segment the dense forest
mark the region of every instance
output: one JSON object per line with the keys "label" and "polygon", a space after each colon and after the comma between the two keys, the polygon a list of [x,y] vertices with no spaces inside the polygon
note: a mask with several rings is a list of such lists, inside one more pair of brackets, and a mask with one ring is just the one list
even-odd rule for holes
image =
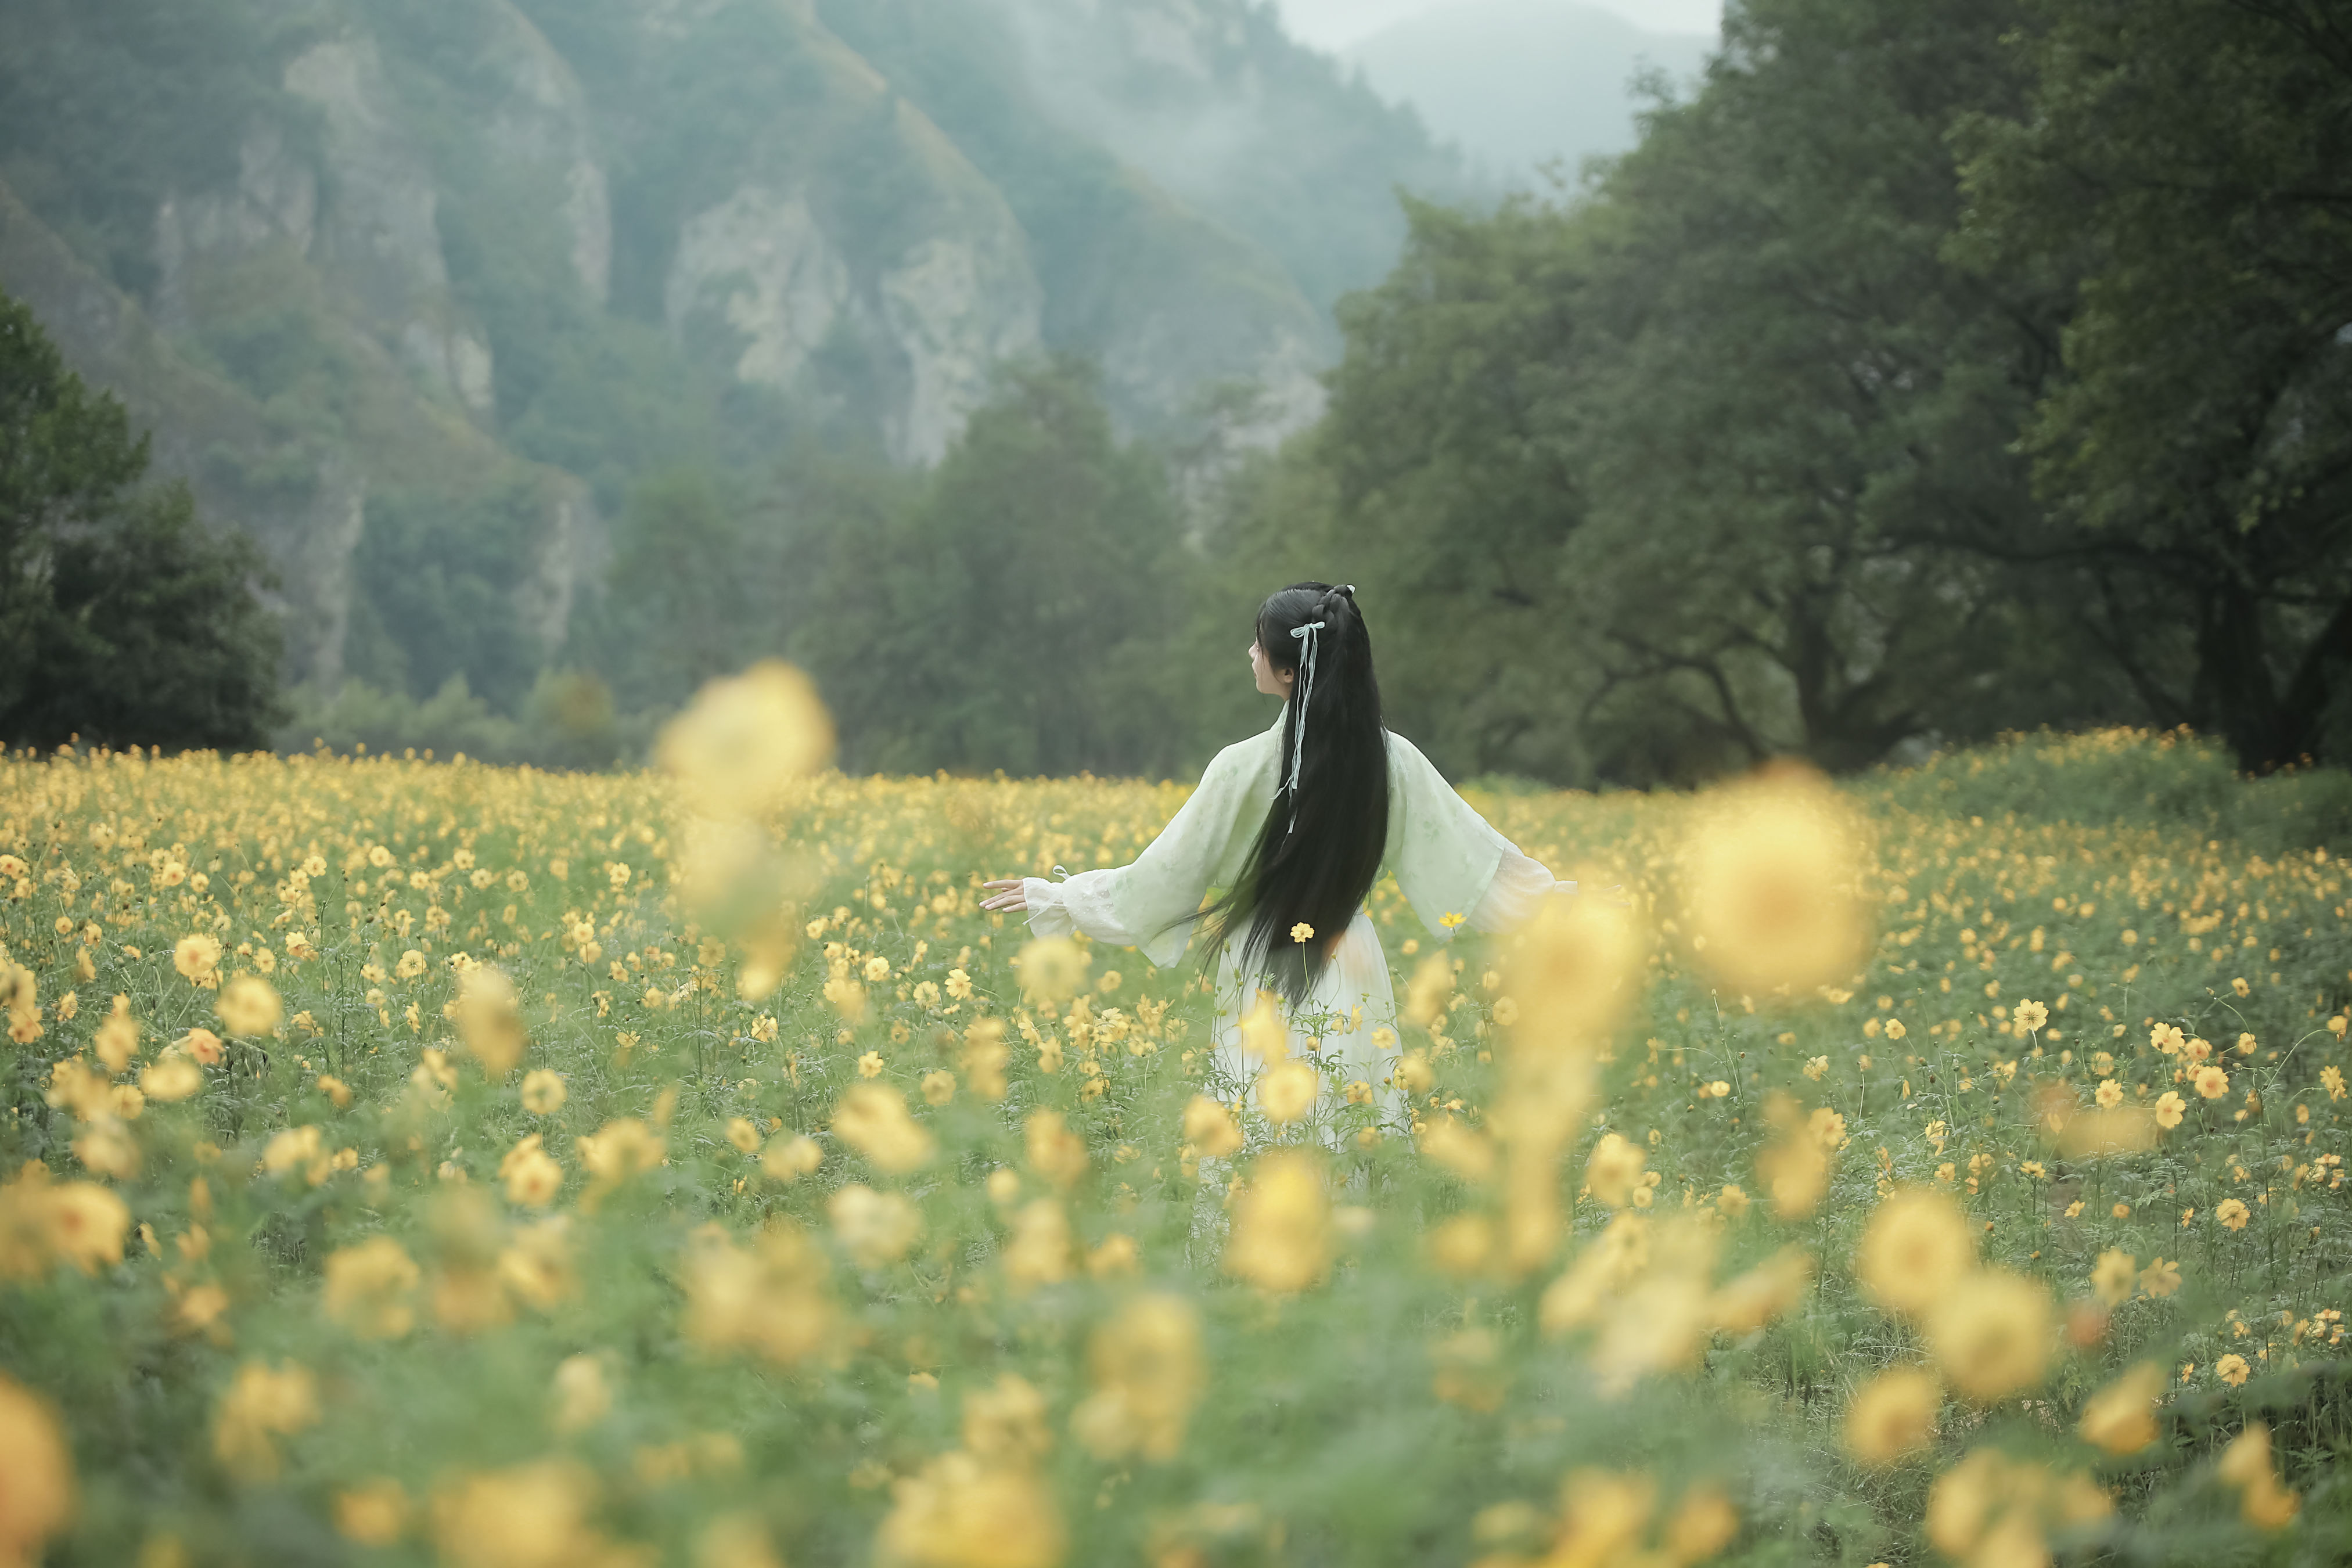
{"label": "dense forest", "polygon": [[[1325,128],[1250,181],[1175,193],[1167,129],[1203,102],[1136,91],[1121,126],[1118,54],[1104,31],[1062,47],[1092,74],[1087,93],[1040,94],[1001,58],[1057,10],[836,3],[814,11],[984,175],[1034,264],[1041,330],[969,366],[969,403],[924,454],[890,451],[892,355],[827,339],[828,377],[788,389],[696,378],[695,328],[665,334],[656,300],[676,264],[626,237],[675,232],[714,148],[765,144],[718,37],[672,58],[625,33],[619,5],[523,6],[580,77],[645,104],[613,182],[612,310],[595,313],[510,260],[530,247],[488,232],[449,238],[451,293],[494,330],[496,433],[526,463],[457,501],[429,483],[371,487],[342,672],[305,690],[286,742],[425,745],[582,764],[628,756],[699,680],[773,652],[809,667],[835,709],[851,768],[1182,774],[1267,716],[1242,674],[1251,608],[1268,589],[1304,576],[1359,584],[1392,719],[1447,769],[1587,785],[1692,781],[1790,752],[1845,770],[2009,729],[2129,721],[2212,731],[2252,771],[2352,753],[2352,39],[2318,0],[1734,0],[1699,87],[1654,103],[1636,148],[1545,197],[1480,202],[1405,117],[1339,117],[1349,86],[1265,39],[1271,14],[1240,5],[1223,37],[1297,78],[1267,96]],[[139,289],[138,204],[55,175],[116,156],[99,142],[41,153],[22,75],[1,99],[8,182],[88,255],[122,239],[115,281]],[[1307,421],[1244,357],[1203,358],[1153,402],[1141,367],[1227,331],[1263,338],[1242,258],[1329,328],[1334,351]],[[195,328],[204,351],[309,418],[352,394],[343,368],[277,316],[288,302]],[[598,513],[602,551],[551,620],[514,613],[551,488],[582,480]],[[880,165],[823,173],[874,247],[924,199]],[[362,7],[410,59],[430,58],[425,16],[388,2]],[[663,131],[663,72],[709,69],[709,100]],[[1229,265],[1174,247],[1176,232],[1246,237]],[[199,40],[189,73],[237,80],[228,42]],[[1402,245],[1393,268],[1364,270],[1385,212]],[[232,122],[246,86],[195,94]],[[1186,315],[1145,301],[1210,288]]]}

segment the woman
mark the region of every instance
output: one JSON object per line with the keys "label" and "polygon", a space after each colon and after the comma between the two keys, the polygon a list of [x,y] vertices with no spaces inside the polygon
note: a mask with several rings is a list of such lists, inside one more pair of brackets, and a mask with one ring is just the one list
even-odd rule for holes
{"label": "woman", "polygon": [[1286,699],[1273,728],[1220,752],[1179,814],[1130,866],[1083,872],[1059,884],[1034,877],[991,881],[984,910],[1028,912],[1032,932],[1048,936],[1081,931],[1095,941],[1139,949],[1159,968],[1177,963],[1197,921],[1221,942],[1213,1039],[1218,1065],[1235,1085],[1251,1082],[1242,1026],[1261,991],[1272,991],[1290,1048],[1335,1055],[1393,1111],[1394,1002],[1386,959],[1362,900],[1383,871],[1392,869],[1415,913],[1442,942],[1462,923],[1490,931],[1517,926],[1552,891],[1574,889],[1519,851],[1464,801],[1411,742],[1383,729],[1369,637],[1351,587],[1304,582],[1272,595],[1260,607],[1249,656],[1259,692]]}

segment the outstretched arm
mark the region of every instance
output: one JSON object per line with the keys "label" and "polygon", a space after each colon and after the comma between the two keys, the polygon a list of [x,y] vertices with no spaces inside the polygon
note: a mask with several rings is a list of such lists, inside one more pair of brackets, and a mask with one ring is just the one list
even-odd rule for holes
{"label": "outstretched arm", "polygon": [[1527,856],[1475,811],[1410,742],[1391,734],[1393,864],[1401,887],[1423,924],[1444,940],[1461,924],[1489,931],[1512,930],[1534,916],[1545,898],[1558,891],[1575,892],[1575,883],[1559,881],[1545,866]]}
{"label": "outstretched arm", "polygon": [[1236,748],[1229,748],[1213,762],[1200,784],[1160,835],[1129,866],[1083,872],[1060,884],[1037,878],[999,879],[984,885],[994,894],[982,905],[988,910],[1027,912],[1033,933],[1061,936],[1080,931],[1096,941],[1140,949],[1155,965],[1165,967],[1180,960],[1190,934],[1189,925],[1174,924],[1197,911],[1237,831],[1255,831],[1266,806],[1247,787],[1255,774]]}

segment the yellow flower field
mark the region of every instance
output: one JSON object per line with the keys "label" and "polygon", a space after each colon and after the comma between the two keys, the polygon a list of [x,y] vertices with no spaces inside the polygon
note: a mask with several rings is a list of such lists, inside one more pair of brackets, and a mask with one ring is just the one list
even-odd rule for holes
{"label": "yellow flower field", "polygon": [[1783,771],[1701,796],[1475,795],[1528,852],[1599,889],[1512,939],[1421,930],[1391,883],[1371,897],[1407,1020],[1394,1047],[1411,1121],[1383,1123],[1374,1086],[1319,1081],[1312,1038],[1259,1031],[1272,1124],[1211,1069],[1200,977],[978,911],[983,879],[1129,859],[1182,800],[1178,784],[853,779],[821,772],[823,715],[774,671],[707,694],[646,775],[561,775],[414,758],[20,755],[0,763],[0,985],[10,1020],[0,1237],[0,1563],[811,1565],[1966,1563],[2001,1568],[2118,1552],[2135,1562],[2336,1562],[2352,1531],[2344,1369],[2346,873],[2323,848],[2264,856],[2185,833],[1921,813],[1902,774],[1839,789]]}

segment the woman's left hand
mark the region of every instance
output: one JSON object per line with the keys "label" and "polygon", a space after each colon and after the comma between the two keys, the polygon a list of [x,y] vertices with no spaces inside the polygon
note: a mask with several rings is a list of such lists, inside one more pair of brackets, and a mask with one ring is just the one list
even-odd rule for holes
{"label": "woman's left hand", "polygon": [[1025,910],[1024,878],[986,881],[983,889],[994,890],[994,896],[984,900],[980,906],[981,910],[992,911],[1021,911]]}

